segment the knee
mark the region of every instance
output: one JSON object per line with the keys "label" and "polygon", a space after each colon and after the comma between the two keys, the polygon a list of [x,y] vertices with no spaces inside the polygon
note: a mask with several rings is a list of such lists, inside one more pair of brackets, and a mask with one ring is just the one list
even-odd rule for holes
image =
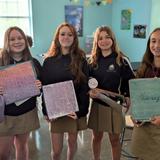
{"label": "knee", "polygon": [[58,149],[53,149],[53,151],[51,153],[52,156],[55,157],[60,157],[60,156],[62,152],[62,148],[56,148]]}
{"label": "knee", "polygon": [[68,136],[68,143],[69,147],[73,147],[77,146],[77,136]]}
{"label": "knee", "polygon": [[120,141],[118,137],[113,137],[115,138],[111,138],[110,141],[112,146],[116,146],[120,145]]}
{"label": "knee", "polygon": [[56,151],[51,152],[51,156],[53,157],[53,160],[59,160],[61,155],[61,151],[60,150],[56,150]]}
{"label": "knee", "polygon": [[22,145],[15,145],[16,150],[20,152],[24,152],[28,150],[28,144],[24,144]]}
{"label": "knee", "polygon": [[104,136],[100,134],[98,135],[93,135],[93,141],[96,142],[101,142],[103,137]]}

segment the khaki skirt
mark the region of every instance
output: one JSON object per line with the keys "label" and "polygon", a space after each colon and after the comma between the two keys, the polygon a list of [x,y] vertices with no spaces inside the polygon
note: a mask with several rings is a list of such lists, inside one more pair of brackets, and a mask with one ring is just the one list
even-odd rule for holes
{"label": "khaki skirt", "polygon": [[0,124],[0,136],[12,136],[20,134],[24,134],[37,129],[40,127],[37,111],[37,108],[34,109],[22,115],[16,116],[5,116],[5,118]]}
{"label": "khaki skirt", "polygon": [[132,135],[131,148],[132,153],[137,157],[138,157],[144,160],[160,160],[160,127],[158,127],[149,123],[146,123],[146,124],[140,127],[134,127]]}
{"label": "khaki skirt", "polygon": [[75,120],[67,116],[63,116],[65,117],[62,117],[52,121],[52,122],[49,123],[49,128],[50,132],[55,133],[73,132],[78,132],[76,131],[87,129],[87,121],[86,117],[82,117],[79,119],[77,119]]}
{"label": "khaki skirt", "polygon": [[100,132],[100,131],[112,133],[118,134],[121,133],[125,123],[124,118],[121,113],[119,113],[111,108],[112,107],[105,106],[100,104],[93,101],[91,107],[90,113],[88,121],[88,128],[93,129],[95,131]]}

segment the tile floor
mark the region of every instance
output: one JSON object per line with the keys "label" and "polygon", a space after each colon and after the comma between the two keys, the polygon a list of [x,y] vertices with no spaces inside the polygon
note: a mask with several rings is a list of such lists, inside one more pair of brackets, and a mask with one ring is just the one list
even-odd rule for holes
{"label": "tile floor", "polygon": [[[48,129],[48,125],[45,120],[44,121],[42,117],[40,119],[41,123],[41,127],[38,131],[34,132],[31,134],[29,143],[30,149],[30,160],[50,160],[50,138]],[[89,129],[79,133],[78,140],[78,150],[75,157],[75,160],[91,160],[92,158],[92,153],[90,145],[91,139],[91,132]],[[101,160],[111,160],[111,156],[110,145],[109,143],[107,134],[105,134],[104,137],[102,147]],[[67,147],[66,141],[64,141],[64,145],[62,157],[62,160],[66,160],[66,153]],[[123,147],[123,149],[129,151],[129,142],[124,142]],[[127,130],[125,134],[125,137],[130,137],[131,135],[131,130]],[[122,155],[121,160],[132,160],[129,158],[127,158],[123,156]]]}

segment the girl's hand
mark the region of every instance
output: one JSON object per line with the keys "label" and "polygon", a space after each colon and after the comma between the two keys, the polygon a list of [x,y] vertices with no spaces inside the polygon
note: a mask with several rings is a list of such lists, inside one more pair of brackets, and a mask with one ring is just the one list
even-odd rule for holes
{"label": "girl's hand", "polygon": [[36,80],[35,82],[37,87],[40,89],[42,88],[42,84],[40,80]]}
{"label": "girl's hand", "polygon": [[89,92],[89,96],[92,98],[97,98],[97,93],[95,89],[91,89]]}
{"label": "girl's hand", "polygon": [[130,102],[130,98],[129,97],[125,97],[124,99],[124,103],[121,105],[125,106],[123,108],[125,109],[125,113],[127,113],[130,107],[131,103]]}
{"label": "girl's hand", "polygon": [[138,127],[142,126],[145,122],[140,121],[136,120],[131,116],[131,119],[135,126]]}
{"label": "girl's hand", "polygon": [[4,90],[2,86],[0,86],[0,95],[3,95],[4,94]]}
{"label": "girl's hand", "polygon": [[67,116],[74,119],[77,119],[77,116],[75,112],[73,112],[67,115]]}
{"label": "girl's hand", "polygon": [[160,126],[160,116],[156,116],[150,119],[152,120],[150,122],[155,125],[158,126]]}
{"label": "girl's hand", "polygon": [[51,121],[48,116],[44,116],[44,118],[48,123],[51,122]]}

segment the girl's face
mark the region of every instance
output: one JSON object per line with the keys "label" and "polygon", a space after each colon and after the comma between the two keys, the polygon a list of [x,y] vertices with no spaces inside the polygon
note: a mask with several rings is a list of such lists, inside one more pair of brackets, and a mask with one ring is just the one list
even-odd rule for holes
{"label": "girl's face", "polygon": [[101,31],[98,38],[98,47],[103,51],[112,51],[111,46],[112,48],[113,42],[109,34],[105,31]]}
{"label": "girl's face", "polygon": [[19,31],[15,30],[13,30],[10,32],[9,39],[9,46],[10,50],[13,54],[22,53],[25,48],[26,47],[24,38]]}
{"label": "girl's face", "polygon": [[70,48],[73,43],[74,40],[74,36],[70,29],[66,26],[65,26],[61,28],[59,34],[59,38],[58,36],[60,44],[63,50],[64,47],[65,48]]}
{"label": "girl's face", "polygon": [[150,38],[150,49],[153,55],[157,57],[160,57],[160,30],[157,31],[153,33],[152,34]]}

